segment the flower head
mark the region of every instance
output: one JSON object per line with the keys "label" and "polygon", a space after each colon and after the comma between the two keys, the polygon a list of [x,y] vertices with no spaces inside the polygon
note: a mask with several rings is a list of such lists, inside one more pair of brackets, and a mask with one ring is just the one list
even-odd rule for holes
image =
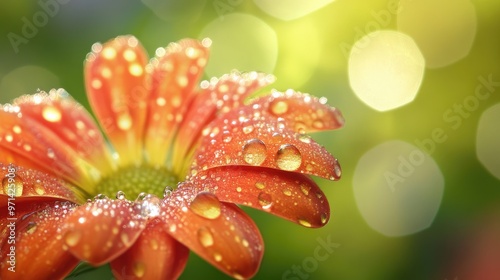
{"label": "flower head", "polygon": [[[22,96],[0,109],[0,174],[3,179],[0,191],[1,225],[1,278],[49,278],[65,277],[81,260],[96,266],[109,263],[117,279],[174,279],[182,274],[190,249],[222,271],[235,278],[250,278],[256,273],[263,255],[263,241],[256,225],[236,204],[257,208],[308,227],[320,227],[327,223],[329,216],[329,205],[323,193],[309,175],[335,180],[340,178],[341,172],[337,160],[305,133],[342,127],[343,119],[337,110],[326,105],[324,100],[290,90],[251,99],[250,94],[274,81],[272,76],[258,73],[233,73],[198,83],[208,59],[210,40],[184,40],[156,50],[156,56],[148,62],[146,53],[135,37],[122,35],[104,44],[94,44],[85,62],[85,80],[89,101],[105,136],[87,111],[62,89]],[[15,252],[14,263],[10,255]]]}

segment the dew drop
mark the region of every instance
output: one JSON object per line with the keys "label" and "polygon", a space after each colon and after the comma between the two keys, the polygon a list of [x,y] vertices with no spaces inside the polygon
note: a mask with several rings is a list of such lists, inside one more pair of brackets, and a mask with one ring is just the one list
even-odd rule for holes
{"label": "dew drop", "polygon": [[94,200],[100,200],[107,199],[107,196],[103,194],[97,194],[94,198]]}
{"label": "dew drop", "polygon": [[280,101],[273,102],[271,105],[271,112],[276,115],[281,115],[287,112],[288,110],[288,104],[284,101],[280,100]]}
{"label": "dew drop", "polygon": [[328,217],[326,213],[322,213],[320,219],[321,217],[321,222],[322,224],[326,224],[326,223],[328,219]]}
{"label": "dew drop", "polygon": [[247,141],[245,145],[243,147],[243,157],[245,162],[251,165],[257,166],[261,165],[264,161],[267,155],[267,151],[266,146],[261,140],[257,139],[252,139],[248,141]]}
{"label": "dew drop", "polygon": [[142,199],[140,195],[135,202],[140,202],[141,215],[145,217],[155,217],[159,216],[161,208],[160,205],[161,201],[159,198],[152,194],[147,194]]}
{"label": "dew drop", "polygon": [[243,132],[244,134],[248,134],[251,133],[254,129],[255,128],[251,125],[243,127]]}
{"label": "dew drop", "polygon": [[45,107],[44,108],[42,112],[42,116],[46,121],[51,122],[56,122],[60,121],[62,116],[60,110],[57,108],[53,106],[50,105]]}
{"label": "dew drop", "polygon": [[173,190],[173,188],[169,186],[167,186],[164,190],[164,194],[163,192],[164,198],[168,197],[172,194]]}
{"label": "dew drop", "polygon": [[298,223],[305,227],[312,227],[311,223],[308,221],[304,219],[298,219]]}
{"label": "dew drop", "polygon": [[37,224],[33,222],[29,222],[26,229],[27,234],[31,234],[35,232],[37,228]]}
{"label": "dew drop", "polygon": [[212,234],[208,228],[204,227],[200,228],[197,233],[198,239],[203,247],[209,247],[213,245],[214,243],[213,235]]}
{"label": "dew drop", "polygon": [[18,197],[22,195],[23,191],[23,182],[22,178],[14,173],[8,173],[5,178],[3,178],[2,182],[3,192],[9,196],[13,196]]}
{"label": "dew drop", "polygon": [[159,246],[158,241],[155,239],[150,239],[149,244],[152,250],[156,250],[154,251],[158,250]]}
{"label": "dew drop", "polygon": [[291,190],[287,189],[283,189],[283,191],[282,191],[284,195],[289,196],[293,195],[292,194]]}
{"label": "dew drop", "polygon": [[50,148],[48,148],[47,151],[47,157],[51,158],[51,159],[55,158],[55,154],[53,150]]}
{"label": "dew drop", "polygon": [[273,204],[271,195],[267,194],[268,193],[261,192],[260,194],[259,192],[258,199],[259,203],[262,207],[262,208],[266,210],[270,208],[272,205]]}
{"label": "dew drop", "polygon": [[68,246],[72,247],[76,245],[77,245],[80,240],[82,235],[81,231],[76,230],[72,230],[67,233],[65,237],[65,242]]}
{"label": "dew drop", "polygon": [[116,199],[122,200],[125,199],[125,193],[122,191],[118,191],[116,194]]}
{"label": "dew drop", "polygon": [[334,169],[334,173],[337,179],[340,178],[342,173],[341,168],[337,161],[335,163]]}
{"label": "dew drop", "polygon": [[301,184],[300,187],[300,188],[303,194],[307,196],[308,195],[311,188],[311,187],[305,184]]}
{"label": "dew drop", "polygon": [[214,253],[214,259],[216,262],[220,262],[222,259],[222,255],[218,253]]}
{"label": "dew drop", "polygon": [[144,276],[146,268],[144,263],[142,262],[135,262],[133,265],[133,272],[136,277],[140,278]]}
{"label": "dew drop", "polygon": [[118,127],[122,130],[126,130],[130,129],[132,125],[132,121],[130,115],[126,113],[119,115],[117,121]]}
{"label": "dew drop", "polygon": [[14,133],[19,134],[23,131],[22,130],[20,126],[16,125],[12,127],[12,129]]}
{"label": "dew drop", "polygon": [[189,206],[191,210],[198,215],[205,218],[210,219],[215,219],[219,217],[221,213],[221,207],[219,199],[212,193],[208,192],[201,192],[192,201]]}
{"label": "dew drop", "polygon": [[121,233],[120,238],[123,244],[126,246],[130,245],[130,240],[129,236],[125,233]]}
{"label": "dew drop", "polygon": [[255,186],[257,189],[261,189],[261,190],[265,188],[265,184],[261,182],[257,182],[256,184],[255,182]]}
{"label": "dew drop", "polygon": [[301,165],[302,161],[302,157],[300,151],[294,146],[290,144],[283,144],[279,149],[276,156],[276,163],[280,169],[288,171],[294,171],[298,169]]}
{"label": "dew drop", "polygon": [[300,141],[304,143],[308,143],[307,144],[311,143],[311,137],[305,134],[299,134],[298,139]]}

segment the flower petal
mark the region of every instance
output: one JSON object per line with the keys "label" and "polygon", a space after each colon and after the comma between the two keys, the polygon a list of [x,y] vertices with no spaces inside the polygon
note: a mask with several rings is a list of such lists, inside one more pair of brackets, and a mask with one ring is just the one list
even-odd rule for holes
{"label": "flower petal", "polygon": [[124,165],[142,162],[142,139],[146,114],[147,100],[149,96],[150,84],[146,77],[145,66],[147,62],[146,52],[136,38],[132,36],[120,36],[102,45],[97,43],[92,46],[92,52],[87,57],[85,68],[85,80],[89,101],[101,125],[120,157],[119,164]]}
{"label": "flower petal", "polygon": [[[62,228],[68,213],[75,205],[68,202],[55,202],[47,208],[39,212],[33,213],[15,221],[15,226],[11,222],[8,227],[2,229],[2,235],[16,236],[16,239],[12,239],[4,240],[1,251],[2,260],[0,266],[0,279],[57,279],[65,276],[78,264],[79,260],[73,257],[69,252],[65,250],[61,234],[61,228]],[[7,254],[15,253],[15,263],[9,263],[11,257]],[[14,267],[15,273],[8,269]]]}
{"label": "flower petal", "polygon": [[170,196],[166,198],[162,207],[162,213],[159,217],[168,225],[170,235],[189,248],[217,268],[231,276],[239,279],[252,277],[258,269],[263,255],[263,242],[259,230],[249,216],[235,205],[220,202],[214,194],[207,192],[198,193],[193,187],[187,184],[183,184]]}
{"label": "flower petal", "polygon": [[[249,166],[226,166],[222,167],[212,168],[191,179],[192,183],[198,187],[200,191],[209,191],[214,193],[221,201],[241,204],[271,213],[307,227],[322,227],[328,222],[330,211],[329,205],[324,194],[314,181],[302,174],[286,172],[285,171]],[[229,181],[223,178],[231,178]]]}
{"label": "flower petal", "polygon": [[74,100],[67,92],[62,89],[57,90],[53,89],[47,94],[42,92],[32,95],[25,95],[14,100],[14,104],[20,107],[23,116],[34,120],[51,131],[61,139],[65,144],[73,149],[83,158],[97,168],[100,172],[111,171],[111,157],[99,129],[87,110]]}
{"label": "flower petal", "polygon": [[207,169],[219,166],[242,165],[258,166],[280,170],[298,172],[322,177],[332,180],[338,180],[341,175],[341,169],[336,159],[323,147],[306,135],[288,130],[284,120],[262,113],[260,105],[254,104],[225,114],[212,123],[210,132],[204,137],[195,158],[191,174],[195,174]]}
{"label": "flower petal", "polygon": [[271,96],[262,97],[252,101],[252,104],[259,104],[265,110],[275,117],[283,118],[287,126],[292,128],[295,132],[302,133],[307,133],[326,130],[338,129],[344,125],[344,118],[338,109],[326,105],[326,98],[317,98],[309,95],[296,92],[290,89],[283,93],[275,91]]}
{"label": "flower petal", "polygon": [[177,43],[171,43],[165,48],[161,48],[156,51],[156,57],[152,60],[148,66],[152,72],[152,88],[146,125],[145,146],[147,152],[148,160],[154,164],[159,165],[163,165],[167,158],[172,142],[174,136],[177,132],[178,127],[182,120],[195,92],[195,88],[200,77],[207,62],[210,44],[210,40],[206,39],[201,42],[189,39],[185,39]]}
{"label": "flower petal", "polygon": [[157,219],[148,222],[148,224],[145,229],[131,248],[111,262],[111,268],[114,274],[117,279],[177,279],[183,271],[188,259],[189,251],[185,246],[178,242],[169,235],[168,231],[163,222]]}
{"label": "flower petal", "polygon": [[68,246],[69,250],[74,256],[95,266],[101,265],[112,260],[130,248],[138,237],[144,228],[146,223],[145,217],[140,214],[140,209],[135,207],[134,203],[126,200],[113,200],[106,198],[97,199],[75,209],[68,218],[66,224],[67,229],[63,237],[64,243]]}
{"label": "flower petal", "polygon": [[174,167],[179,174],[185,173],[179,169],[183,165],[176,163],[186,162],[186,159],[191,157],[195,148],[200,141],[203,130],[209,122],[213,121],[218,114],[225,113],[234,108],[241,106],[248,96],[257,90],[273,82],[274,76],[256,72],[244,73],[240,73],[234,70],[231,74],[227,74],[218,79],[213,77],[209,82],[204,80],[201,84],[202,90],[195,98],[185,115],[184,120],[179,129],[179,132],[175,140],[174,153],[173,157]]}
{"label": "flower petal", "polygon": [[0,110],[0,139],[0,154],[8,156],[4,161],[8,160],[18,164],[30,163],[26,166],[39,170],[44,171],[57,177],[61,177],[78,186],[87,186],[90,188],[98,178],[99,172],[74,151],[73,147],[69,146],[65,143],[53,132],[49,129],[41,125],[28,117],[25,117],[18,106],[8,105],[4,105]]}
{"label": "flower petal", "polygon": [[[0,177],[2,180],[2,186],[0,189],[0,197],[6,197],[0,201],[0,207],[7,207],[7,197],[11,197],[11,200],[15,201],[16,207],[16,213],[19,207],[23,203],[29,204],[43,201],[58,200],[65,200],[77,203],[83,201],[83,194],[67,183],[48,174],[35,170],[27,169],[23,167],[10,164],[8,165],[0,162]],[[0,213],[0,217],[7,212]]]}

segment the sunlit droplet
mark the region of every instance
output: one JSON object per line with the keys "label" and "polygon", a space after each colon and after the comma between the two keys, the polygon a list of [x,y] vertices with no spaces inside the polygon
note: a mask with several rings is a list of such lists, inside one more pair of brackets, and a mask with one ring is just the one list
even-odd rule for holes
{"label": "sunlit droplet", "polygon": [[131,128],[132,124],[132,122],[131,118],[129,114],[124,113],[124,114],[119,115],[117,121],[118,127],[123,130],[127,130]]}
{"label": "sunlit droplet", "polygon": [[209,247],[213,245],[214,243],[213,235],[212,234],[208,228],[204,227],[200,228],[197,233],[198,239],[203,247]]}
{"label": "sunlit droplet", "polygon": [[272,102],[270,106],[271,110],[272,113],[276,115],[281,115],[287,112],[288,110],[288,104],[284,101],[280,100],[278,101]]}
{"label": "sunlit droplet", "polygon": [[68,232],[65,237],[65,242],[68,246],[72,247],[77,245],[80,240],[82,236],[82,235],[81,231],[77,230],[72,230]]}
{"label": "sunlit droplet", "polygon": [[59,109],[53,106],[49,105],[43,108],[42,115],[45,120],[49,122],[57,122],[61,120],[62,115]]}
{"label": "sunlit droplet", "polygon": [[310,227],[312,226],[310,222],[304,219],[298,219],[298,223],[305,227]]}
{"label": "sunlit droplet", "polygon": [[266,145],[261,140],[257,139],[250,139],[252,140],[247,141],[245,145],[243,147],[243,157],[245,162],[251,165],[257,166],[262,164],[266,158],[267,154],[267,152]]}
{"label": "sunlit droplet", "polygon": [[144,263],[139,261],[133,264],[133,272],[136,277],[140,278],[144,276],[146,268]]}
{"label": "sunlit droplet", "polygon": [[266,210],[270,208],[272,205],[273,204],[271,195],[267,194],[268,193],[261,192],[260,194],[259,192],[258,199],[259,203],[262,207],[262,208]]}
{"label": "sunlit droplet", "polygon": [[213,193],[207,192],[201,192],[192,201],[189,206],[191,210],[198,215],[205,218],[210,219],[215,219],[219,217],[221,213],[221,204],[219,200]]}
{"label": "sunlit droplet", "polygon": [[290,144],[283,144],[279,149],[276,156],[276,163],[279,168],[283,170],[290,171],[294,171],[298,169],[301,165],[302,161],[302,157],[300,151],[294,146]]}
{"label": "sunlit droplet", "polygon": [[23,191],[23,182],[22,178],[14,173],[9,173],[3,178],[2,183],[3,191],[5,195],[18,197],[22,195]]}

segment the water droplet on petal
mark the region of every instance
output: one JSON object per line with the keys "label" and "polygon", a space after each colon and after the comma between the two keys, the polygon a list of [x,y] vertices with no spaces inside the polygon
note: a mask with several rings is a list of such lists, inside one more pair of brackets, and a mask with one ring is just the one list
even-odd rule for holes
{"label": "water droplet on petal", "polygon": [[198,239],[203,247],[209,247],[213,245],[214,243],[213,235],[212,234],[208,228],[204,227],[200,228],[197,233]]}
{"label": "water droplet on petal", "polygon": [[4,179],[3,177],[2,184],[3,190],[4,194],[5,194],[12,197],[13,196],[18,197],[22,195],[23,191],[23,181],[21,177],[14,172],[12,173],[8,173]]}
{"label": "water droplet on petal", "polygon": [[100,200],[107,199],[107,196],[103,194],[99,194],[95,196],[94,199],[95,200]]}
{"label": "water droplet on petal", "polygon": [[132,125],[132,121],[130,115],[125,113],[118,116],[117,122],[118,126],[121,130],[126,130],[130,129]]}
{"label": "water droplet on petal", "polygon": [[244,134],[248,134],[251,133],[254,129],[255,128],[251,125],[243,127],[243,132]]}
{"label": "water droplet on petal", "polygon": [[298,219],[298,223],[305,227],[310,227],[312,226],[310,222],[304,219]]}
{"label": "water droplet on petal", "polygon": [[322,213],[320,219],[321,217],[321,223],[324,224],[327,222],[328,218],[327,214],[326,213]]}
{"label": "water droplet on petal", "polygon": [[256,166],[261,165],[264,161],[267,155],[267,151],[266,146],[261,140],[257,139],[252,139],[248,141],[247,141],[245,145],[243,147],[243,153],[244,161],[249,164],[252,165]]}
{"label": "water droplet on petal", "polygon": [[291,190],[289,189],[283,189],[283,191],[282,191],[284,195],[289,196],[293,195],[292,194]]}
{"label": "water droplet on petal", "polygon": [[285,101],[279,100],[280,101],[273,102],[271,105],[271,112],[276,115],[281,115],[287,112],[288,110],[288,105]]}
{"label": "water droplet on petal", "polygon": [[216,262],[220,262],[222,259],[222,255],[218,253],[214,253],[214,259]]}
{"label": "water droplet on petal", "polygon": [[27,226],[26,231],[29,234],[31,234],[35,232],[37,227],[37,224],[33,222],[29,222]]}
{"label": "water droplet on petal", "polygon": [[290,144],[285,144],[280,147],[277,153],[276,158],[276,163],[280,169],[288,171],[294,171],[298,169],[301,165],[302,161],[302,157],[300,151],[294,146]]}
{"label": "water droplet on petal", "polygon": [[57,122],[61,120],[61,113],[59,109],[53,106],[50,105],[45,107],[44,108],[42,112],[42,116],[46,121],[51,122]]}
{"label": "water droplet on petal", "polygon": [[259,192],[258,199],[259,203],[262,207],[262,208],[266,210],[270,208],[272,205],[273,204],[271,195],[267,194],[268,193],[261,192],[260,194]]}
{"label": "water droplet on petal", "polygon": [[219,199],[212,193],[208,192],[201,192],[196,196],[190,204],[190,208],[193,212],[202,217],[209,219],[215,219],[219,217],[221,213],[221,207]]}
{"label": "water droplet on petal", "polygon": [[53,150],[50,148],[48,148],[47,151],[47,157],[51,158],[51,159],[55,158],[55,154]]}
{"label": "water droplet on petal", "polygon": [[116,199],[122,200],[125,199],[125,193],[122,191],[118,191],[116,194]]}
{"label": "water droplet on petal", "polygon": [[159,216],[161,208],[160,205],[161,201],[159,198],[152,194],[148,194],[141,199],[138,196],[137,202],[140,202],[141,215],[145,217],[155,217]]}
{"label": "water droplet on petal", "polygon": [[136,277],[140,278],[144,276],[146,268],[144,263],[138,261],[133,264],[133,272]]}
{"label": "water droplet on petal", "polygon": [[82,235],[81,231],[75,230],[71,230],[73,231],[68,231],[68,232],[65,237],[65,242],[68,246],[73,247],[73,246],[77,245],[80,240]]}
{"label": "water droplet on petal", "polygon": [[265,184],[261,182],[257,182],[256,184],[255,182],[255,187],[262,190],[263,189],[265,188]]}
{"label": "water droplet on petal", "polygon": [[307,144],[311,143],[311,137],[309,135],[303,134],[299,134],[298,139],[300,141],[304,143],[308,143]]}
{"label": "water droplet on petal", "polygon": [[168,197],[172,194],[173,190],[173,188],[169,186],[167,186],[164,191],[163,196],[164,194],[164,198]]}

